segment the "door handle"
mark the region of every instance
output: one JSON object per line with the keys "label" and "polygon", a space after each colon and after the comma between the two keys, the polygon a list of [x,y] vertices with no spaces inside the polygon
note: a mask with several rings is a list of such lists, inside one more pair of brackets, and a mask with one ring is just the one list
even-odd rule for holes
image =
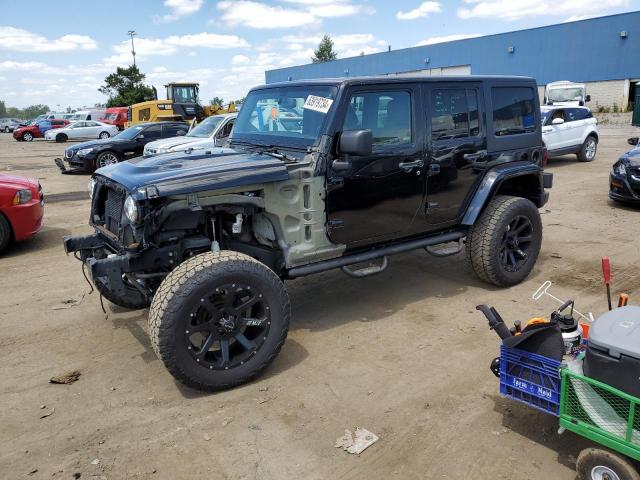
{"label": "door handle", "polygon": [[423,167],[425,163],[421,160],[415,160],[417,161],[406,162],[402,162],[398,164],[399,168],[408,173],[412,171],[413,169],[414,168],[419,167]]}
{"label": "door handle", "polygon": [[463,159],[471,161],[474,162],[479,160],[485,158],[487,154],[487,152],[483,150],[481,150],[475,153],[468,153],[463,155]]}

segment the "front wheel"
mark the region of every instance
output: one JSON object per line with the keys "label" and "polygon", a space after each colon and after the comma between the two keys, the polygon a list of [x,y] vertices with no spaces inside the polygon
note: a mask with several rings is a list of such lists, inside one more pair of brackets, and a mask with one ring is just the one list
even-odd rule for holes
{"label": "front wheel", "polygon": [[10,131],[9,127],[5,127],[4,132],[6,133],[10,133]]}
{"label": "front wheel", "polygon": [[119,158],[114,152],[108,151],[100,154],[95,161],[94,170],[100,168],[104,167],[108,165],[115,164],[119,162]]}
{"label": "front wheel", "polygon": [[204,391],[213,391],[232,387],[247,382],[263,371],[277,356],[287,336],[290,317],[290,301],[284,285],[275,273],[263,264],[246,255],[231,251],[201,253],[184,262],[163,280],[153,299],[149,314],[149,332],[154,350],[165,366],[176,379],[190,387]]}
{"label": "front wheel", "polygon": [[607,450],[595,448],[587,448],[580,453],[577,460],[577,472],[580,480],[640,480],[640,475],[633,465],[627,459]]}
{"label": "front wheel", "polygon": [[27,132],[22,135],[22,140],[24,141],[31,142],[33,139],[33,134]]}
{"label": "front wheel", "polygon": [[109,133],[105,131],[100,133],[99,136],[100,139],[106,139],[110,137],[110,135]]}
{"label": "front wheel", "polygon": [[537,259],[541,247],[542,235],[542,224],[537,207],[528,199],[517,197],[498,195],[493,199],[467,234],[466,245],[467,260],[472,269],[481,280],[502,287],[514,285],[523,281],[530,273]]}
{"label": "front wheel", "polygon": [[596,156],[597,150],[597,139],[593,136],[588,136],[584,142],[580,150],[577,155],[579,161],[586,162],[590,162],[594,160]]}

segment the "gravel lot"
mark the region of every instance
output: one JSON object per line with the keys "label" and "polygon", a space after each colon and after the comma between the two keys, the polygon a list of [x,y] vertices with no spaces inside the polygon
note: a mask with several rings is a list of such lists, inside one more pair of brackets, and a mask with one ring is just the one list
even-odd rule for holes
{"label": "gravel lot", "polygon": [[[529,297],[544,280],[552,280],[556,296],[574,296],[578,310],[600,313],[607,307],[600,275],[600,256],[611,256],[615,291],[626,290],[634,302],[640,294],[639,260],[640,210],[611,204],[607,197],[608,172],[613,161],[626,149],[632,127],[602,128],[598,158],[591,164],[578,163],[573,155],[551,160],[548,170],[556,174],[549,204],[543,210],[544,238],[541,256],[531,277],[524,284],[502,291],[478,282],[465,267],[463,255],[439,260],[420,251],[393,257],[386,273],[359,281],[334,271],[288,283],[294,311],[289,338],[276,362],[256,382],[219,394],[201,394],[176,384],[152,351],[146,333],[146,311],[127,312],[105,303],[107,315],[102,312],[98,295],[90,293],[77,261],[64,255],[61,242],[63,235],[88,233],[87,175],[62,176],[51,160],[62,153],[63,145],[41,141],[18,143],[9,135],[0,133],[0,170],[39,178],[47,195],[45,226],[38,236],[11,249],[0,260],[0,403],[0,476],[4,479],[24,478],[193,479],[448,479],[531,478],[575,479],[574,458],[587,443],[570,433],[557,435],[557,420],[499,397],[497,380],[487,367],[498,350],[498,339],[474,307],[479,303],[493,304],[509,322],[549,312],[552,304],[535,304]],[[358,457],[333,447],[337,437],[357,425],[380,435],[379,442]],[[48,378],[78,369],[82,377],[72,385],[51,385]]]}

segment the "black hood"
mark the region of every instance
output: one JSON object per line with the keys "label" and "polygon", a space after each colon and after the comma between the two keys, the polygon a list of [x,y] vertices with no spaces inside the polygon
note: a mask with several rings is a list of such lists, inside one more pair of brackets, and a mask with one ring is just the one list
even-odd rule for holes
{"label": "black hood", "polygon": [[132,192],[143,187],[153,185],[158,188],[160,196],[180,194],[285,180],[289,178],[286,165],[283,161],[268,155],[227,148],[216,148],[204,154],[198,153],[189,154],[180,152],[147,158],[140,157],[133,160],[112,165],[99,169],[97,173],[122,185]]}

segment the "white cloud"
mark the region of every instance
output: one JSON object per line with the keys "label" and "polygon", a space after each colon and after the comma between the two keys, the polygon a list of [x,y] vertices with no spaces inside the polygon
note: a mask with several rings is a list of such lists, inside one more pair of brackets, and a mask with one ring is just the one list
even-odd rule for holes
{"label": "white cloud", "polygon": [[226,0],[218,2],[217,7],[222,13],[222,18],[223,22],[233,26],[241,25],[258,29],[266,29],[300,27],[312,24],[317,21],[316,17],[310,13],[305,11],[283,8],[279,6],[270,6],[263,3],[245,0],[233,1]]}
{"label": "white cloud", "polygon": [[478,37],[483,36],[483,34],[452,34],[454,35],[440,36],[435,36],[421,41],[416,44],[416,46],[432,45],[433,44],[442,43]]}
{"label": "white cloud", "polygon": [[612,8],[629,6],[630,0],[602,0],[598,1],[590,0],[560,0],[556,1],[546,0],[464,0],[471,7],[462,7],[458,9],[457,14],[460,19],[483,18],[494,18],[511,21],[545,15],[552,16],[568,15],[572,16],[599,15]]}
{"label": "white cloud", "polygon": [[235,65],[239,65],[246,64],[250,62],[250,58],[244,55],[234,55],[232,59],[232,64]]}
{"label": "white cloud", "polygon": [[59,52],[79,50],[93,50],[97,48],[97,43],[91,37],[83,35],[71,34],[66,35],[53,39],[49,39],[45,37],[23,29],[16,28],[9,26],[0,26],[0,50],[5,50],[27,52]]}
{"label": "white cloud", "polygon": [[[135,43],[136,58],[139,60],[144,60],[150,56],[163,56],[175,54],[181,48],[230,48],[249,47],[248,42],[242,38],[235,35],[222,35],[203,32],[201,33],[179,36],[174,35],[166,38],[136,38]],[[132,62],[131,45],[129,41],[123,41],[113,47],[113,51],[117,54],[104,59],[105,63],[113,65],[128,65]],[[195,52],[190,52],[188,56],[195,56]]]}
{"label": "white cloud", "polygon": [[246,47],[250,45],[245,40],[235,35],[221,35],[204,32],[198,34],[179,36],[170,36],[164,40],[167,45],[186,47],[219,48],[229,48]]}
{"label": "white cloud", "polygon": [[574,15],[569,17],[562,22],[565,23],[577,21],[584,20],[592,18],[597,17],[597,15]]}
{"label": "white cloud", "polygon": [[400,20],[414,20],[420,18],[428,17],[431,13],[439,13],[442,11],[441,4],[435,1],[425,1],[416,8],[407,12],[401,11],[396,12],[396,18]]}
{"label": "white cloud", "polygon": [[164,23],[178,20],[182,17],[190,15],[199,11],[205,0],[165,0],[164,3],[165,7],[169,8],[170,13],[162,16],[157,15],[152,19],[157,23]]}

